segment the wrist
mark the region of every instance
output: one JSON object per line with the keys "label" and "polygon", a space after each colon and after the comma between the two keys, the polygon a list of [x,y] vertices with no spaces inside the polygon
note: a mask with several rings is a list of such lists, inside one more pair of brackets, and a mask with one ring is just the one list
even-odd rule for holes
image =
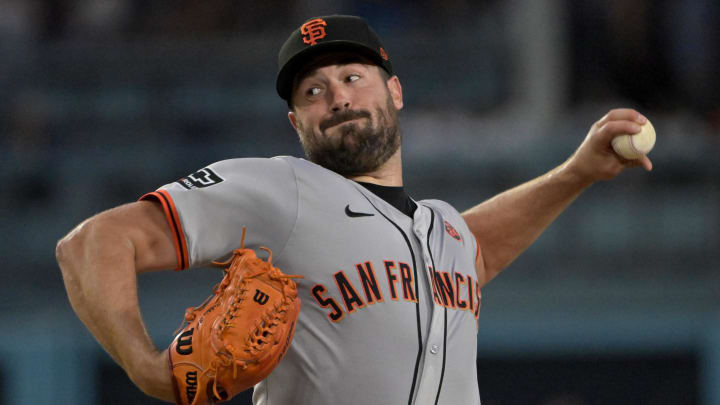
{"label": "wrist", "polygon": [[170,402],[174,402],[174,397],[167,350],[152,353],[145,356],[140,356],[134,364],[126,370],[131,381],[146,394],[150,396]]}
{"label": "wrist", "polygon": [[595,181],[591,174],[583,171],[578,165],[574,164],[574,155],[555,169],[551,174],[557,177],[559,181],[569,185],[582,191],[592,185]]}

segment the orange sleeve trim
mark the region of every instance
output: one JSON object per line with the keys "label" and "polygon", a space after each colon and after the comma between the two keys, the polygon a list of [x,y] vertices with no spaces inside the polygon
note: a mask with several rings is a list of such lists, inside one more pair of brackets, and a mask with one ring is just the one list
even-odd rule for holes
{"label": "orange sleeve trim", "polygon": [[176,251],[178,266],[175,270],[182,270],[188,268],[189,262],[187,244],[177,210],[169,193],[164,190],[158,190],[158,191],[146,194],[141,197],[140,200],[154,199],[160,202],[162,206],[172,233],[174,237],[173,239]]}

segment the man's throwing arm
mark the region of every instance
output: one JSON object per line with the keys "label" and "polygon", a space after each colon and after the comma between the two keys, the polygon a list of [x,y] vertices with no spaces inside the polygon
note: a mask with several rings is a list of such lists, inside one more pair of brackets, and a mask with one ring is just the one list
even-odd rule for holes
{"label": "man's throwing arm", "polygon": [[146,330],[141,317],[138,300],[136,277],[139,272],[174,268],[177,262],[175,250],[169,225],[160,205],[154,202],[141,201],[121,206],[101,213],[83,222],[57,243],[56,254],[70,302],[77,315],[102,346],[125,371],[134,383],[147,394],[168,401],[174,401],[166,353],[157,351]]}
{"label": "man's throwing arm", "polygon": [[572,156],[562,164],[544,175],[500,194],[466,211],[462,215],[480,246],[484,266],[478,266],[478,278],[482,285],[490,281],[530,246],[551,223],[588,187],[596,181],[612,179],[627,168],[641,166],[648,170],[653,169],[650,160],[645,156],[637,160],[626,160],[614,153],[611,146],[612,139],[621,134],[634,134],[640,132],[640,127],[647,119],[634,109],[617,109],[609,112],[591,127],[585,139]]}

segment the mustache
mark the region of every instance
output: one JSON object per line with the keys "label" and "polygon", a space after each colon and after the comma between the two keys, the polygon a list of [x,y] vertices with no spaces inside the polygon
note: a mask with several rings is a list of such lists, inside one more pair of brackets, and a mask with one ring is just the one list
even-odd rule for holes
{"label": "mustache", "polygon": [[371,116],[370,112],[366,110],[345,110],[337,113],[328,119],[321,122],[319,128],[322,132],[329,128],[347,121],[360,118],[370,118]]}

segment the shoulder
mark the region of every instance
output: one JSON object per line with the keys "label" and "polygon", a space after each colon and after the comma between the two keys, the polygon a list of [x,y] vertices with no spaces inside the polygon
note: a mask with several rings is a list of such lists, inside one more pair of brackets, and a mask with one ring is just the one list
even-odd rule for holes
{"label": "shoulder", "polygon": [[335,186],[342,187],[342,185],[349,185],[354,182],[337,173],[305,159],[289,156],[276,156],[271,159],[288,165],[298,183],[312,188],[317,187],[321,187]]}
{"label": "shoulder", "polygon": [[286,171],[291,170],[291,166],[288,161],[290,157],[278,157],[268,158],[248,157],[246,158],[237,158],[222,160],[211,164],[206,167],[215,171],[227,174],[231,174],[247,172],[263,172],[267,170],[278,171]]}
{"label": "shoulder", "polygon": [[333,176],[341,176],[333,172],[307,160],[291,156],[277,156],[269,158],[260,158],[254,157],[229,159],[216,162],[207,167],[225,173],[259,172],[263,173],[269,170],[272,172],[279,171],[303,173],[322,174]]}
{"label": "shoulder", "polygon": [[455,216],[460,217],[460,213],[451,205],[445,201],[434,199],[424,200],[418,201],[418,203],[424,205],[445,216]]}
{"label": "shoulder", "polygon": [[174,198],[180,194],[189,196],[222,194],[227,195],[238,192],[249,193],[247,192],[257,193],[263,190],[273,191],[284,190],[291,192],[295,189],[297,183],[293,168],[284,159],[268,158],[235,158],[215,162],[162,187],[170,191]]}
{"label": "shoulder", "polygon": [[215,162],[184,177],[177,182],[187,189],[196,188],[202,188],[212,185],[225,182],[245,182],[255,180],[269,181],[276,180],[280,178],[294,178],[294,170],[287,160],[282,158],[234,158]]}
{"label": "shoulder", "polygon": [[275,190],[279,188],[287,191],[296,190],[300,188],[312,190],[316,189],[320,190],[332,185],[338,186],[342,183],[349,183],[350,181],[338,174],[309,161],[291,156],[278,156],[270,158],[236,158],[219,161],[211,164],[177,181],[176,185],[188,190],[207,187],[219,183],[219,187],[212,189],[223,189],[228,190],[232,188]]}
{"label": "shoulder", "polygon": [[465,221],[457,210],[450,204],[441,200],[421,200],[419,203],[433,210],[438,217],[437,220],[443,221],[443,225],[450,232],[456,229],[464,236],[470,238],[472,235]]}

